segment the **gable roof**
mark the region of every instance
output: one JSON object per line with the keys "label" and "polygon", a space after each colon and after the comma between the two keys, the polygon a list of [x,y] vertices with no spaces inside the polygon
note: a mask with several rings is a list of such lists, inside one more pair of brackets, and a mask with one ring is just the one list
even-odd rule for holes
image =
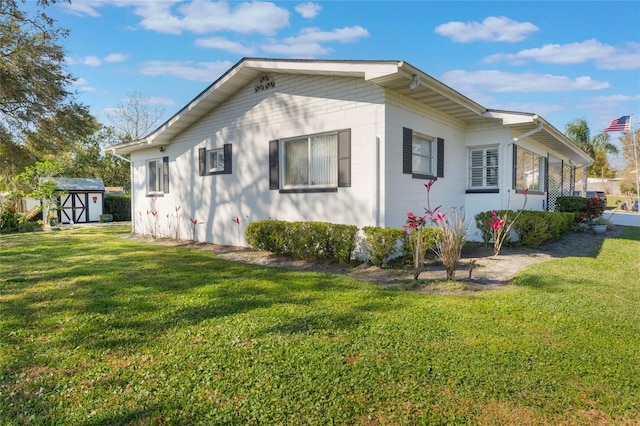
{"label": "gable roof", "polygon": [[502,120],[503,125],[512,127],[515,133],[524,134],[541,127],[532,137],[544,145],[580,163],[592,163],[591,158],[580,150],[564,135],[550,124],[536,114],[490,110],[463,95],[406,62],[394,60],[309,60],[244,58],[240,61],[148,136],[138,140],[112,146],[112,151],[123,154],[143,149],[151,145],[161,146],[167,144],[177,135],[199,120],[253,80],[266,73],[297,74],[356,77],[394,91],[431,107],[458,120],[464,125],[472,125],[490,121]]}

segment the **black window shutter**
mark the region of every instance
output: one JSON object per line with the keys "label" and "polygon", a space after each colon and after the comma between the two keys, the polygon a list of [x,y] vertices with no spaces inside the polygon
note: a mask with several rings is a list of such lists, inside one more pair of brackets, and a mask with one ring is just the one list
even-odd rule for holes
{"label": "black window shutter", "polygon": [[351,187],[351,129],[346,129],[338,131],[338,187]]}
{"label": "black window shutter", "polygon": [[200,148],[198,149],[199,157],[199,175],[202,176],[206,175],[206,148]]}
{"label": "black window shutter", "polygon": [[443,178],[444,176],[444,154],[445,148],[444,139],[442,138],[437,138],[437,175],[435,175],[439,178]]}
{"label": "black window shutter", "polygon": [[518,189],[516,188],[517,182],[517,171],[518,173],[517,164],[517,145],[513,144],[513,155],[512,162],[513,160],[512,175],[512,188],[514,189]]}
{"label": "black window shutter", "polygon": [[232,172],[232,144],[224,144],[224,174],[231,174]]}
{"label": "black window shutter", "polygon": [[269,142],[269,180],[270,190],[279,190],[279,140],[273,140]]}
{"label": "black window shutter", "polygon": [[163,157],[163,189],[164,193],[169,193],[169,158],[170,157],[167,156]]}
{"label": "black window shutter", "polygon": [[407,128],[403,127],[403,138],[402,142],[403,150],[403,174],[412,174],[412,145],[413,133],[412,129]]}

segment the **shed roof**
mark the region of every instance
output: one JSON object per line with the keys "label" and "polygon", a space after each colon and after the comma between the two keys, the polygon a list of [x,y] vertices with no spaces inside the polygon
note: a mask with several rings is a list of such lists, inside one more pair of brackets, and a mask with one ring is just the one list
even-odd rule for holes
{"label": "shed roof", "polygon": [[51,178],[57,185],[57,190],[66,191],[74,191],[97,192],[105,192],[105,187],[102,179],[98,178]]}

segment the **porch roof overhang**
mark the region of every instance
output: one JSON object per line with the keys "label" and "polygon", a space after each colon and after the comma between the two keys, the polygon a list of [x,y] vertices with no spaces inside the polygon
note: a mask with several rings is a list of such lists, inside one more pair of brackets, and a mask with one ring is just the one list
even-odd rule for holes
{"label": "porch roof overhang", "polygon": [[540,116],[532,113],[525,113],[508,111],[492,110],[488,110],[483,114],[487,117],[502,120],[502,124],[512,130],[513,138],[513,142],[516,143],[526,137],[530,138],[544,146],[564,159],[566,158],[572,165],[590,166],[594,160],[586,153],[580,149],[566,136]]}
{"label": "porch roof overhang", "polygon": [[[464,127],[501,120],[503,125],[512,127],[515,133],[525,133],[537,126],[538,122],[543,122],[543,130],[532,136],[539,142],[562,155],[566,154],[575,161],[582,163],[588,160],[581,153],[564,135],[540,117],[533,114],[491,111],[416,68],[405,62],[394,60],[300,60],[245,58],[240,61],[148,136],[138,140],[112,146],[107,149],[118,154],[126,154],[153,146],[157,147],[167,145],[179,134],[199,120],[241,89],[265,73],[338,76],[360,78],[371,83],[394,91],[437,110],[457,120]],[[528,122],[525,116],[537,118]],[[521,116],[519,120],[512,118]]]}

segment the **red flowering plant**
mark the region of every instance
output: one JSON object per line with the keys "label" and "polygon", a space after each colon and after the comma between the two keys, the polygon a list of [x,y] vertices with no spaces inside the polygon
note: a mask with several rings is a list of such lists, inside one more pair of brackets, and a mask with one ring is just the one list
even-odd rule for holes
{"label": "red flowering plant", "polygon": [[502,217],[498,217],[497,211],[493,210],[491,214],[491,219],[485,223],[491,233],[493,241],[493,255],[498,256],[505,240],[507,239],[514,224],[525,208],[527,203],[527,199],[528,189],[523,189],[521,192],[524,196],[523,206],[518,210],[514,218],[509,221],[509,220],[511,195],[511,191],[508,189],[509,196],[507,208],[502,215]]}
{"label": "red flowering plant", "polygon": [[[412,212],[407,213],[407,220],[404,226],[404,232],[410,235],[410,245],[413,251],[414,271],[414,279],[417,279],[423,267],[424,258],[427,250],[431,248],[446,268],[447,279],[453,279],[461,256],[462,248],[466,240],[466,233],[468,228],[462,208],[458,209],[452,207],[451,212],[443,213],[440,205],[432,210],[430,202],[430,191],[436,180],[430,180],[424,185],[427,190],[427,205],[425,209],[426,216],[417,216]],[[438,232],[434,232],[435,242],[431,247],[424,242],[421,233],[428,224]]]}
{"label": "red flowering plant", "polygon": [[237,234],[238,246],[242,245],[241,244],[240,233],[241,224],[249,217],[245,217],[241,219],[237,216],[232,220],[237,226]]}
{"label": "red flowering plant", "polygon": [[204,224],[205,223],[194,218],[190,218],[190,221],[192,225],[192,241],[196,242],[196,226],[200,224]]}
{"label": "red flowering plant", "polygon": [[426,224],[426,216],[421,216],[417,217],[413,212],[408,212],[406,222],[403,228],[403,234],[408,236],[409,245],[412,251],[413,263],[413,278],[417,280],[423,268],[424,260],[428,246],[423,242],[422,231]]}

